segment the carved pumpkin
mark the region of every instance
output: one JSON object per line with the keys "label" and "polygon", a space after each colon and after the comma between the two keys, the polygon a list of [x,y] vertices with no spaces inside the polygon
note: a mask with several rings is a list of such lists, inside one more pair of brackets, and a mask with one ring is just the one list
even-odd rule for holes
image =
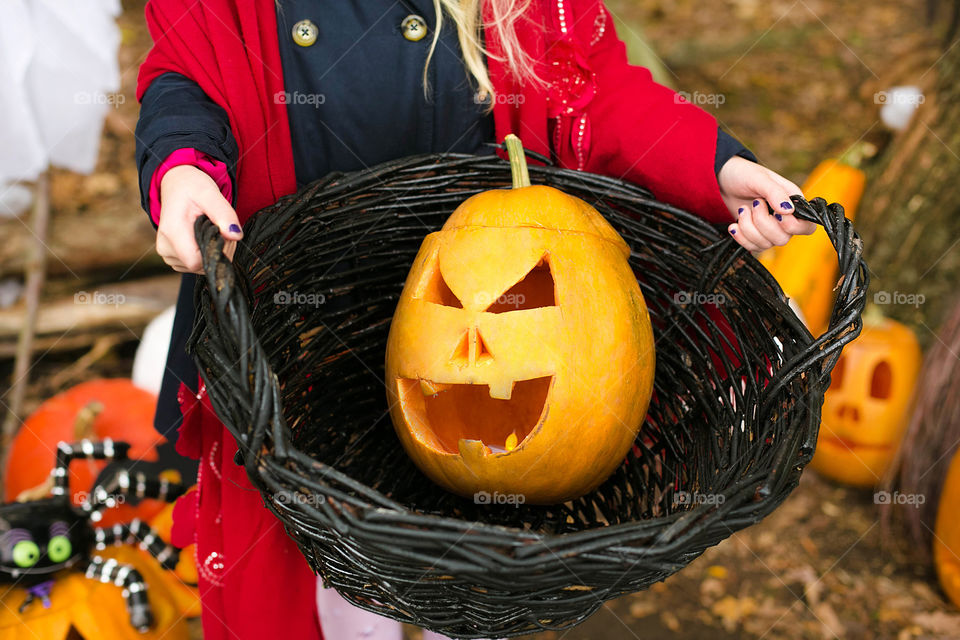
{"label": "carved pumpkin", "polygon": [[183,609],[157,575],[164,573],[160,565],[143,551],[132,547],[109,547],[99,555],[133,565],[141,574],[148,586],[147,593],[155,623],[147,633],[139,633],[131,626],[121,590],[112,583],[104,583],[86,578],[83,573],[68,572],[55,580],[49,595],[51,608],[46,608],[37,600],[21,613],[18,610],[28,593],[18,586],[0,593],[0,636],[6,640],[75,640],[78,636],[84,640],[188,640],[189,631]]}
{"label": "carved pumpkin", "polygon": [[[802,317],[808,327],[815,336],[821,335],[827,328],[834,301],[838,266],[836,253],[824,229],[819,226],[813,234],[793,236],[787,245],[766,250],[758,258],[777,280],[787,297],[800,308]],[[864,190],[866,177],[863,171],[841,160],[828,159],[820,163],[808,177],[802,188],[805,198],[823,197],[828,202],[836,202],[843,205],[846,218],[853,220]]]}
{"label": "carved pumpkin", "polygon": [[[86,437],[93,439],[110,438],[131,443],[130,458],[152,462],[157,460],[156,446],[165,441],[152,427],[157,399],[155,395],[137,387],[129,379],[102,379],[82,383],[47,400],[29,416],[13,441],[5,476],[6,501],[13,501],[23,492],[46,482],[54,465],[57,445],[60,441],[70,442]],[[148,522],[166,505],[158,500],[144,500],[138,505],[122,504],[105,511],[100,525],[105,526],[138,518]],[[70,467],[70,486],[74,504],[79,505],[82,501],[83,492],[88,490],[106,463],[92,460],[74,460]],[[75,433],[78,427],[77,416],[92,403],[97,403],[103,407],[83,430],[88,433]]]}
{"label": "carved pumpkin", "polygon": [[616,469],[629,449],[644,418],[652,390],[654,350],[648,311],[628,261],[629,247],[597,211],[583,201],[548,186],[531,186],[519,141],[512,135],[508,140],[515,186],[476,194],[460,205],[440,231],[426,236],[407,279],[393,319],[387,344],[386,379],[392,419],[403,446],[420,469],[437,484],[466,497],[487,491],[492,503],[504,499],[543,504],[570,500],[596,488]]}
{"label": "carved pumpkin", "polygon": [[941,492],[936,521],[933,548],[934,561],[942,588],[954,605],[960,608],[960,520],[957,516],[957,510],[960,505],[960,449],[954,455]]}
{"label": "carved pumpkin", "polygon": [[811,464],[821,474],[847,484],[868,487],[878,483],[892,461],[909,421],[909,410],[922,359],[922,353],[914,333],[903,324],[868,313],[864,317],[862,335],[845,347],[832,373],[831,386],[826,392],[816,453]]}

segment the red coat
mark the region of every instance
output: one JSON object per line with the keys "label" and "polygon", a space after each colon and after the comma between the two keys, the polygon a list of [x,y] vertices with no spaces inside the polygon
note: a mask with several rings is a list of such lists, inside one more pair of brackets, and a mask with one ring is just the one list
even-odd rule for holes
{"label": "red coat", "polygon": [[[680,101],[672,91],[654,83],[648,70],[627,65],[625,47],[615,36],[611,14],[598,0],[534,0],[517,31],[524,49],[538,62],[536,72],[545,82],[517,84],[494,56],[487,61],[495,92],[494,118],[498,141],[512,131],[533,151],[553,156],[561,166],[621,177],[648,186],[659,198],[721,223],[731,219],[722,201],[714,172],[717,126],[713,117],[694,105]],[[202,403],[191,395],[183,397],[184,422],[177,447],[182,453],[201,459],[200,489],[179,502],[174,519],[177,544],[196,542],[206,639],[286,637],[320,638],[315,616],[314,578],[305,561],[249,483],[242,468],[232,462],[237,445],[215,417],[201,387]],[[139,72],[138,100],[155,77],[172,70],[191,78],[228,113],[239,150],[237,173],[237,211],[241,220],[296,189],[293,156],[285,103],[272,98],[284,89],[277,37],[275,0],[150,0],[146,9],[147,23],[155,44]],[[495,57],[501,48],[494,34],[487,34],[487,46]]]}

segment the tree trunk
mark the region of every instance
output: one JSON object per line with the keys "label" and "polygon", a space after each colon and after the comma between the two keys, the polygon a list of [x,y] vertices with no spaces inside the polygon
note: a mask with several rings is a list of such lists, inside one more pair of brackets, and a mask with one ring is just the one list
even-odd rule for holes
{"label": "tree trunk", "polygon": [[960,80],[960,45],[954,40],[947,43],[943,55],[928,73],[937,75],[935,82],[908,128],[896,137],[871,172],[856,225],[864,240],[864,255],[871,272],[871,300],[878,304],[884,313],[916,328],[922,343],[928,345],[933,339],[933,332],[943,321],[960,283]]}

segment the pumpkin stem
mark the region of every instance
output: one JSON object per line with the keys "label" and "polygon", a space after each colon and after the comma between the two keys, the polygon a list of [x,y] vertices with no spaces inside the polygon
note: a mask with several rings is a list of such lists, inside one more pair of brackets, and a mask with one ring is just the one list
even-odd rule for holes
{"label": "pumpkin stem", "polygon": [[75,417],[74,432],[74,439],[79,440],[89,438],[94,434],[93,427],[95,419],[104,409],[104,405],[100,402],[95,400],[90,402],[79,410]]}
{"label": "pumpkin stem", "polygon": [[511,133],[506,136],[504,141],[506,146],[511,167],[512,181],[512,187],[515,189],[527,187],[531,186],[528,168],[522,144],[519,138],[515,135]]}

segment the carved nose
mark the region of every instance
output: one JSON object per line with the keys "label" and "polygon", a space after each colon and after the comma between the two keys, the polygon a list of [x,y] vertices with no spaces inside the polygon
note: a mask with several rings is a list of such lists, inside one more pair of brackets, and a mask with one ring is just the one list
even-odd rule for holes
{"label": "carved nose", "polygon": [[860,415],[857,407],[846,405],[841,405],[837,411],[837,416],[842,420],[846,420],[859,425],[860,419]]}
{"label": "carved nose", "polygon": [[472,367],[493,359],[479,331],[476,327],[472,327],[466,331],[462,335],[453,354],[451,359],[460,366],[470,366]]}

